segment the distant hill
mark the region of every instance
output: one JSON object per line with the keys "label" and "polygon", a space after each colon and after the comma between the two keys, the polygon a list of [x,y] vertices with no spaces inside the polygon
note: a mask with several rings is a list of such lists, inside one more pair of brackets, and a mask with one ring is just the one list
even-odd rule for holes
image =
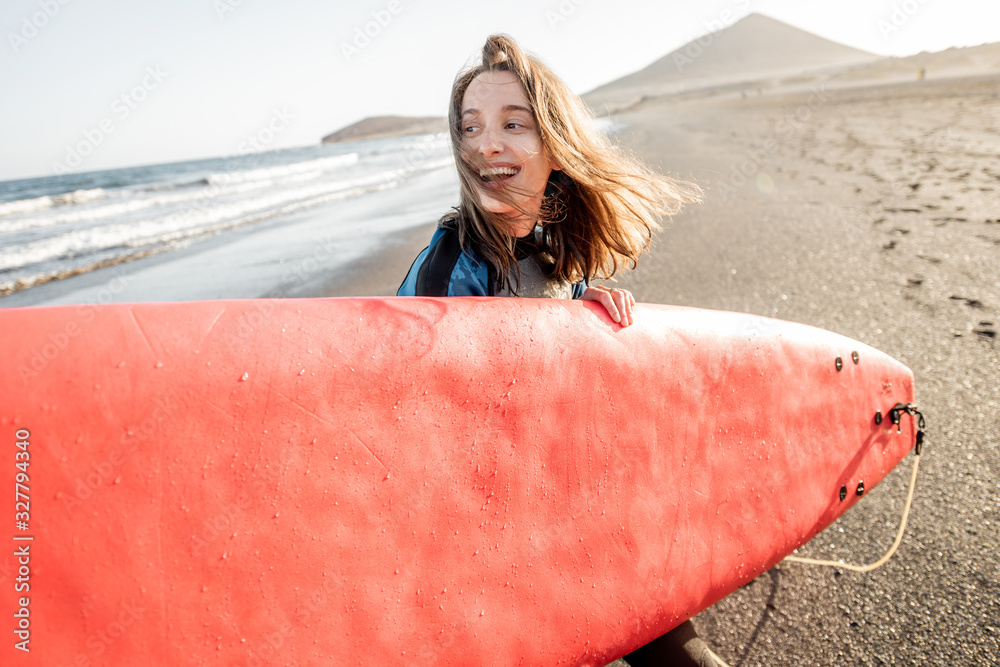
{"label": "distant hill", "polygon": [[931,53],[925,52],[902,58],[893,57],[848,68],[829,77],[828,81],[834,85],[852,84],[857,85],[912,80],[919,78],[935,79],[962,76],[1000,75],[1000,42],[968,47],[954,47],[943,51]]}
{"label": "distant hill", "polygon": [[334,143],[419,134],[447,131],[447,120],[442,117],[414,117],[392,116],[379,116],[366,118],[343,128],[324,137],[322,143]]}
{"label": "distant hill", "polygon": [[599,87],[582,96],[597,113],[633,102],[644,96],[655,96],[703,88],[798,74],[806,71],[851,65],[878,60],[884,57],[836,43],[769,17],[754,13],[747,16],[728,27],[695,40],[670,53],[641,70]]}

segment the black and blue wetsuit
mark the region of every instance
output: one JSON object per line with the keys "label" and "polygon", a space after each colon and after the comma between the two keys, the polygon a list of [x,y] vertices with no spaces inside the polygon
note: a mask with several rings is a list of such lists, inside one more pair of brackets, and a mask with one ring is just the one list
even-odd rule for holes
{"label": "black and blue wetsuit", "polygon": [[397,296],[507,296],[540,297],[580,299],[587,287],[586,282],[571,283],[552,278],[548,274],[544,257],[539,251],[533,234],[518,239],[515,246],[515,256],[518,261],[518,272],[512,279],[514,286],[499,287],[494,270],[470,248],[459,247],[457,232],[451,226],[443,225],[436,230],[427,247],[418,255],[397,292]]}

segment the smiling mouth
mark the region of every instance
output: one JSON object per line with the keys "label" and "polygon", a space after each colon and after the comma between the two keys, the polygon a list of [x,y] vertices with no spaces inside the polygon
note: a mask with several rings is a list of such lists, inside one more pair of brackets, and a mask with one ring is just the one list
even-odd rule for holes
{"label": "smiling mouth", "polygon": [[492,167],[494,168],[481,169],[479,173],[481,181],[487,186],[498,187],[504,182],[509,180],[519,173],[521,167]]}

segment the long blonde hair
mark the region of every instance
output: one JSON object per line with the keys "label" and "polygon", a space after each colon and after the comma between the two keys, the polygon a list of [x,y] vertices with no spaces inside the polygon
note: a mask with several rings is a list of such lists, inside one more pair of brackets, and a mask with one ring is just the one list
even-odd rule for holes
{"label": "long blonde hair", "polygon": [[[499,284],[511,284],[511,273],[517,269],[513,238],[502,216],[482,209],[477,191],[483,159],[466,148],[463,141],[462,106],[465,93],[473,79],[485,72],[510,72],[518,79],[528,97],[544,148],[560,170],[552,171],[541,207],[542,248],[551,260],[550,273],[553,278],[570,282],[611,277],[623,266],[635,267],[639,256],[648,249],[653,232],[659,228],[661,216],[677,214],[685,204],[699,202],[702,196],[698,185],[662,177],[615,145],[594,127],[593,116],[584,103],[546,66],[532,55],[525,54],[513,39],[505,35],[491,35],[483,45],[481,63],[459,73],[452,88],[449,122],[453,151],[460,179],[460,205],[441,221],[457,228],[460,245],[472,248],[497,271]],[[490,195],[521,211],[513,192],[502,189]]]}

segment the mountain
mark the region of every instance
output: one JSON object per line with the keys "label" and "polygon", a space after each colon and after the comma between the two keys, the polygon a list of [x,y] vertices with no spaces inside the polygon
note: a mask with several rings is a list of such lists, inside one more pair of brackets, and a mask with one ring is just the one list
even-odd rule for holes
{"label": "mountain", "polygon": [[379,116],[366,118],[343,128],[324,137],[322,143],[333,143],[419,134],[447,131],[447,120],[442,117],[413,117],[391,116]]}
{"label": "mountain", "polygon": [[812,70],[846,66],[879,60],[883,57],[834,42],[760,14],[752,13],[730,26],[692,41],[639,71],[599,87],[583,96],[596,112],[630,103],[644,96],[655,96],[710,87],[793,75]]}
{"label": "mountain", "polygon": [[953,47],[943,51],[930,53],[924,52],[912,56],[887,58],[871,63],[867,63],[847,68],[828,77],[828,85],[838,86],[849,85],[866,85],[899,81],[911,81],[915,79],[937,79],[959,77],[977,77],[1000,74],[1000,42],[967,47]]}

